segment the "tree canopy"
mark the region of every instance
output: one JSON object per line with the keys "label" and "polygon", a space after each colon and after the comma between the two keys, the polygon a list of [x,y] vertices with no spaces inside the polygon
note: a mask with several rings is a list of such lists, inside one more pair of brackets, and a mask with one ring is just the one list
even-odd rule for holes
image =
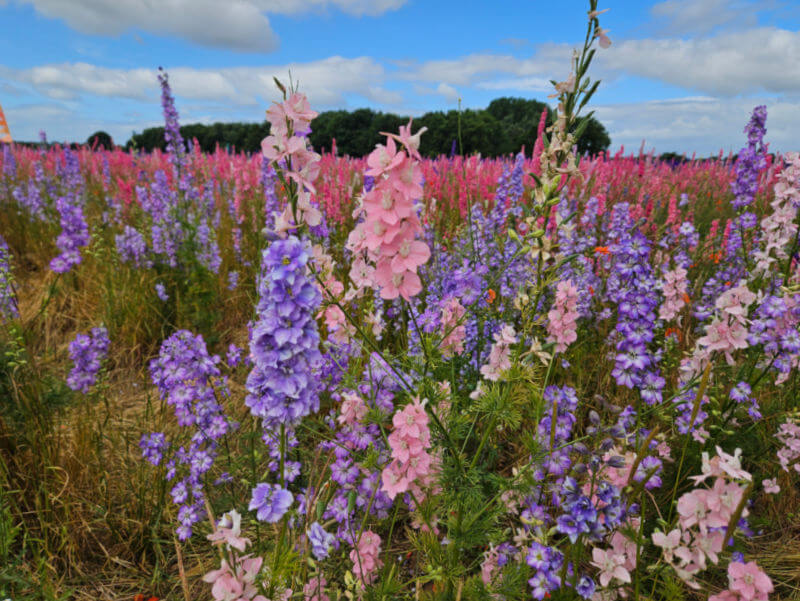
{"label": "tree canopy", "polygon": [[[548,125],[553,123],[552,108],[537,100],[504,97],[493,100],[487,108],[430,112],[414,119],[414,131],[425,126],[429,129],[422,137],[420,151],[423,155],[431,157],[454,152],[467,155],[477,153],[489,158],[519,152],[524,145],[530,151],[536,140],[537,129],[543,109],[548,109]],[[338,110],[321,112],[312,124],[311,143],[316,150],[330,150],[335,140],[339,155],[364,156],[383,140],[382,132],[396,132],[400,126],[408,122],[409,117],[362,108],[350,111]],[[261,140],[270,133],[268,122],[256,123],[235,123],[193,124],[181,126],[181,134],[186,140],[196,139],[203,151],[213,151],[218,143],[221,147],[247,152],[259,152]],[[591,116],[588,125],[578,145],[579,152],[594,154],[608,149],[611,141],[604,126]],[[150,151],[155,148],[165,149],[163,126],[132,135],[126,146]]]}

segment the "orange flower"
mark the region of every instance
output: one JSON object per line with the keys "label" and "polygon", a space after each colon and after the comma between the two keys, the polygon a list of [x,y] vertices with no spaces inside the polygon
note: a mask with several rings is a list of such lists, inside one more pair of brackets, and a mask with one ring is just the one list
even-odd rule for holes
{"label": "orange flower", "polygon": [[681,333],[679,329],[672,327],[670,327],[666,329],[665,333],[665,337],[669,337],[670,335],[674,334],[679,341],[681,340]]}
{"label": "orange flower", "polygon": [[691,300],[689,296],[685,291],[682,295],[682,299],[686,304],[690,304]]}
{"label": "orange flower", "polygon": [[610,254],[609,247],[605,246],[598,246],[594,248],[594,253],[597,254],[601,254],[606,255]]}
{"label": "orange flower", "polygon": [[489,289],[488,291],[486,300],[488,304],[492,304],[496,298],[496,293],[493,289]]}
{"label": "orange flower", "polygon": [[590,295],[594,295],[595,293],[595,292],[594,288],[590,285],[588,287],[590,294]]}

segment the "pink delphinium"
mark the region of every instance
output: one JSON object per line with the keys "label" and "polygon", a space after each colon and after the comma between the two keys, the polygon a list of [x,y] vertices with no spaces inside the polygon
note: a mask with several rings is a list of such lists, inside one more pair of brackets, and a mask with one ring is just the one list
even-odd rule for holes
{"label": "pink delphinium", "polygon": [[488,363],[480,368],[480,372],[487,380],[497,381],[501,379],[503,373],[511,367],[510,354],[510,346],[517,342],[516,333],[511,325],[504,325],[500,331],[494,335],[495,342],[490,352]]}
{"label": "pink delphinium", "polygon": [[[695,576],[707,567],[708,563],[717,564],[724,547],[725,531],[742,503],[747,488],[746,483],[752,479],[751,475],[741,468],[738,448],[732,456],[716,447],[717,455],[710,459],[708,453],[702,453],[702,475],[691,478],[698,484],[710,477],[714,478],[711,488],[697,488],[682,495],[677,502],[678,518],[677,527],[666,534],[657,530],[652,536],[653,544],[662,548],[663,558],[683,581],[693,588],[700,588]],[[749,511],[743,506],[740,517],[746,517]]]}
{"label": "pink delphinium", "polygon": [[783,446],[778,450],[777,455],[780,463],[783,470],[788,472],[791,466],[800,474],[800,425],[788,418],[787,421],[781,425],[776,436]]}
{"label": "pink delphinium", "polygon": [[383,563],[379,558],[381,539],[377,534],[370,530],[365,530],[361,535],[349,556],[354,565],[353,571],[362,584],[370,584],[374,579],[376,571],[382,567]]}
{"label": "pink delphinium", "polygon": [[621,583],[631,583],[631,574],[626,567],[626,556],[617,553],[612,549],[604,550],[596,547],[592,549],[592,560],[591,564],[599,569],[599,575],[598,579],[602,587],[607,587],[612,580],[616,580]]}
{"label": "pink delphinium", "polygon": [[[356,215],[363,215],[364,219],[351,233],[348,239],[347,247],[356,253],[356,261],[361,261],[360,253],[364,252],[375,265],[374,271],[360,269],[353,280],[356,286],[377,285],[383,299],[393,299],[401,296],[407,300],[419,293],[423,287],[416,270],[430,258],[430,250],[425,243],[417,238],[423,231],[414,204],[422,195],[422,172],[418,164],[419,156],[418,150],[419,136],[423,130],[411,135],[409,126],[401,128],[400,135],[388,134],[387,145],[379,145],[367,158],[367,175],[375,178],[373,188],[364,194],[361,208],[356,210]],[[406,148],[398,150],[395,140],[399,141]]]}
{"label": "pink delphinium", "polygon": [[262,595],[258,594],[258,590],[254,582],[264,560],[260,557],[241,556],[236,558],[234,570],[226,560],[222,559],[220,569],[209,572],[202,578],[206,582],[212,584],[212,595],[216,601],[269,601]]}
{"label": "pink delphinium", "polygon": [[464,340],[466,337],[466,327],[462,321],[465,311],[459,300],[455,298],[449,298],[442,304],[442,311],[441,324],[444,335],[440,346],[443,357],[448,358],[453,356],[462,352],[464,348]]}
{"label": "pink delphinium", "polygon": [[241,536],[241,516],[235,509],[222,516],[215,531],[206,537],[215,545],[226,544],[230,547],[244,553],[246,548],[251,542],[250,540]]}
{"label": "pink delphinium", "polygon": [[392,500],[398,494],[411,490],[419,502],[424,498],[426,489],[433,485],[433,478],[436,462],[428,450],[430,446],[430,433],[428,425],[428,417],[423,405],[418,398],[393,415],[394,431],[387,437],[391,450],[392,462],[382,471],[382,488]]}
{"label": "pink delphinium", "polygon": [[578,317],[577,307],[578,291],[574,284],[569,279],[558,283],[555,296],[554,306],[548,313],[547,331],[549,335],[547,341],[556,343],[555,352],[564,352],[572,342],[577,339],[577,328],[576,321]]}
{"label": "pink delphinium", "polygon": [[763,487],[766,494],[778,494],[780,491],[780,487],[777,482],[776,477],[771,479],[764,479],[762,482]]}
{"label": "pink delphinium", "polygon": [[708,353],[718,351],[724,353],[727,362],[732,366],[733,362],[732,352],[738,349],[748,348],[747,311],[748,307],[756,300],[756,295],[749,290],[743,282],[737,286],[726,291],[720,295],[715,304],[720,313],[706,328],[706,335],[698,339],[697,343]]}
{"label": "pink delphinium", "polygon": [[[270,135],[263,140],[261,145],[264,157],[274,164],[279,164],[287,179],[297,184],[296,217],[311,227],[321,224],[321,214],[312,201],[316,191],[314,185],[320,171],[320,155],[309,149],[307,136],[310,131],[310,121],[318,115],[310,109],[306,97],[300,93],[295,93],[282,103],[274,103],[267,112],[267,119],[270,123]],[[291,207],[287,206],[283,213],[276,221],[276,230],[285,231],[295,226]]]}
{"label": "pink delphinium", "polygon": [[797,233],[797,225],[794,221],[800,204],[800,154],[794,152],[786,153],[784,158],[786,165],[779,175],[779,179],[774,188],[774,199],[771,203],[772,212],[761,220],[761,229],[763,236],[760,248],[754,252],[754,256],[757,262],[754,273],[765,273],[772,263],[778,260],[784,260],[788,258],[786,249]]}
{"label": "pink delphinium", "polygon": [[496,548],[492,545],[489,550],[484,553],[484,558],[481,564],[481,579],[484,585],[488,586],[491,584],[495,574],[499,571],[498,558],[499,560],[499,554]]}
{"label": "pink delphinium", "polygon": [[304,595],[304,601],[330,601],[328,596],[325,592],[325,588],[327,584],[326,580],[322,575],[312,577],[304,587],[303,591]]}
{"label": "pink delphinium", "polygon": [[666,320],[674,319],[678,314],[685,304],[684,296],[687,292],[688,285],[687,274],[687,270],[680,266],[664,273],[663,280],[663,286],[664,302],[659,309],[659,318]]}
{"label": "pink delphinium", "polygon": [[770,579],[764,571],[753,561],[745,563],[737,562],[731,562],[728,567],[729,586],[729,590],[740,595],[741,601],[766,601],[769,595],[774,589],[773,585]]}
{"label": "pink delphinium", "polygon": [[353,393],[346,392],[342,394],[342,403],[339,415],[336,420],[342,425],[353,426],[362,420],[368,412],[368,408],[361,397]]}

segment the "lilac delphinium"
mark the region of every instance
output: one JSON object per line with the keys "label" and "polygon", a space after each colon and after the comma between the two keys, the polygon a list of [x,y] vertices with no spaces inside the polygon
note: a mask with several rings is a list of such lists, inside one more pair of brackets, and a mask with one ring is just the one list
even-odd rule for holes
{"label": "lilac delphinium", "polygon": [[159,67],[159,71],[158,78],[161,89],[161,100],[165,122],[165,128],[164,132],[167,152],[171,162],[175,168],[179,170],[183,162],[186,153],[184,141],[180,132],[179,117],[177,112],[166,72],[163,68]]}
{"label": "lilac delphinium", "polygon": [[269,160],[262,156],[261,161],[261,181],[264,191],[265,203],[264,207],[265,221],[265,226],[268,231],[274,229],[276,215],[280,212],[280,202],[276,190],[276,186],[278,179],[276,171]]}
{"label": "lilac delphinium", "polygon": [[163,455],[169,445],[164,434],[159,432],[155,432],[148,434],[143,434],[140,440],[139,445],[142,451],[142,457],[157,467],[163,459]]}
{"label": "lilac delphinium", "polygon": [[58,197],[56,201],[56,208],[60,216],[60,223],[62,230],[55,242],[61,253],[51,261],[50,266],[55,273],[65,273],[81,262],[80,248],[89,244],[89,233],[88,226],[83,213],[83,183],[77,155],[65,148],[63,168],[60,164],[57,170],[64,184],[64,194]]}
{"label": "lilac delphinium", "polygon": [[197,251],[196,256],[200,263],[213,273],[218,273],[221,262],[221,258],[218,244],[214,230],[210,225],[208,219],[204,218],[200,218],[196,224],[195,233],[195,243],[197,247]]}
{"label": "lilac delphinium", "polygon": [[[349,544],[351,528],[355,527],[366,511],[380,519],[387,517],[393,502],[380,487],[381,469],[391,461],[388,449],[377,424],[364,419],[369,410],[377,410],[387,417],[392,414],[394,407],[393,400],[397,385],[387,366],[376,354],[370,356],[370,363],[364,374],[364,380],[354,389],[346,389],[332,393],[332,399],[341,405],[326,416],[326,422],[333,433],[334,440],[323,442],[320,447],[334,454],[335,459],[331,466],[331,480],[337,483],[336,491],[323,516],[325,520],[334,519],[338,524],[337,536]],[[360,462],[372,453],[377,454],[378,462],[373,454],[369,469]]]}
{"label": "lilac delphinium", "polygon": [[70,198],[61,196],[56,201],[56,207],[60,215],[61,233],[58,237],[56,243],[61,253],[50,262],[50,268],[57,273],[66,273],[81,262],[80,248],[87,245],[89,240],[88,226],[84,217],[82,207],[72,203]]}
{"label": "lilac delphinium", "polygon": [[4,321],[17,318],[19,316],[17,304],[13,286],[13,279],[10,266],[11,256],[8,246],[4,238],[0,235],[0,318]]}
{"label": "lilac delphinium", "polygon": [[[178,518],[180,524],[177,529],[178,539],[185,540],[191,536],[193,525],[205,516],[204,502],[205,494],[203,487],[206,473],[211,469],[217,456],[220,439],[236,426],[226,415],[217,399],[230,396],[226,380],[222,377],[218,365],[221,358],[209,355],[203,337],[182,329],[163,342],[158,357],[151,362],[149,367],[153,383],[158,387],[160,397],[173,407],[179,425],[191,429],[192,433],[189,445],[179,447],[167,464],[167,480],[174,480],[180,471],[182,475],[170,490],[174,504],[179,505]],[[153,454],[151,446],[141,445],[145,456],[149,460]]]}
{"label": "lilac delphinium", "polygon": [[235,368],[240,364],[241,360],[241,355],[242,349],[235,344],[231,343],[228,348],[228,351],[226,357],[226,361],[227,365],[231,368]]}
{"label": "lilac delphinium", "polygon": [[747,411],[752,419],[757,420],[762,417],[757,400],[756,400],[752,394],[752,390],[749,384],[744,381],[739,381],[731,390],[728,397],[737,404],[747,404],[748,406]]}
{"label": "lilac delphinium", "polygon": [[169,296],[163,283],[159,282],[155,284],[155,288],[156,294],[161,301],[165,302],[169,300]]}
{"label": "lilac delphinium", "polygon": [[249,506],[249,510],[256,510],[257,520],[273,523],[278,522],[287,512],[293,501],[293,497],[292,493],[276,484],[259,483],[252,491],[252,497]]}
{"label": "lilac delphinium", "polygon": [[170,187],[166,175],[161,169],[155,172],[150,188],[137,187],[137,197],[141,206],[151,219],[151,236],[153,253],[164,263],[174,268],[178,266],[178,251],[186,237],[184,228],[178,216],[178,196],[177,191]]}
{"label": "lilac delphinium", "polygon": [[653,351],[648,347],[654,338],[654,331],[658,325],[657,310],[661,301],[649,256],[650,244],[646,237],[633,227],[627,202],[615,205],[612,217],[611,235],[614,242],[610,245],[612,261],[611,272],[607,281],[607,297],[618,306],[618,319],[615,332],[616,346],[615,367],[612,373],[618,385],[639,390],[643,400],[650,405],[661,402],[665,381],[659,373],[660,351]]}
{"label": "lilac delphinium", "polygon": [[92,329],[89,335],[78,334],[69,346],[69,353],[74,365],[67,379],[68,386],[73,390],[86,394],[95,383],[103,362],[107,356],[110,341],[105,327],[97,327]]}
{"label": "lilac delphinium", "polygon": [[228,290],[232,291],[236,289],[238,285],[239,275],[239,271],[229,271],[228,274]]}
{"label": "lilac delphinium", "polygon": [[529,548],[526,558],[526,563],[533,569],[533,575],[528,582],[532,589],[532,598],[540,600],[548,597],[550,592],[558,589],[561,585],[560,573],[563,562],[563,555],[558,549],[533,542]]}
{"label": "lilac delphinium", "polygon": [[17,165],[15,156],[11,144],[2,144],[3,154],[3,175],[10,178],[15,176]]}
{"label": "lilac delphinium", "polygon": [[248,377],[246,403],[255,417],[262,418],[265,429],[274,431],[280,425],[293,426],[306,416],[318,410],[319,404],[317,385],[314,370],[321,364],[320,341],[315,314],[321,302],[321,295],[306,272],[310,255],[305,243],[292,236],[284,240],[274,240],[263,253],[259,286],[258,318],[253,330],[250,348],[255,365]]}
{"label": "lilac delphinium", "polygon": [[[577,313],[582,317],[591,317],[592,311],[593,294],[585,291],[600,291],[602,287],[602,280],[595,272],[593,257],[587,255],[596,245],[596,238],[593,233],[597,217],[597,198],[591,197],[587,202],[580,220],[580,227],[563,227],[558,230],[558,246],[560,254],[564,256],[577,255],[572,261],[564,261],[559,270],[559,281],[570,280],[581,293],[577,296]],[[563,198],[557,209],[560,217],[564,219],[578,210],[578,202]],[[556,290],[555,282],[551,289]]]}
{"label": "lilac delphinium", "polygon": [[761,105],[754,108],[751,118],[744,130],[748,138],[748,144],[739,151],[736,164],[736,178],[730,186],[735,197],[732,203],[735,208],[740,209],[750,205],[753,201],[758,190],[758,178],[760,170],[766,166],[766,145],[762,142],[766,131],[765,125],[767,116],[766,106]]}
{"label": "lilac delphinium", "polygon": [[131,263],[136,267],[150,267],[152,263],[147,256],[147,244],[143,235],[138,230],[126,224],[122,234],[115,235],[116,248],[122,262]]}
{"label": "lilac delphinium", "polygon": [[771,294],[766,296],[756,310],[750,327],[748,341],[753,346],[760,344],[764,351],[764,357],[759,368],[778,372],[777,384],[783,383],[800,360],[800,304],[800,297],[793,295],[778,296]]}
{"label": "lilac delphinium", "polygon": [[40,160],[33,163],[34,169],[34,177],[25,183],[16,186],[12,192],[12,195],[19,205],[24,208],[32,220],[45,221],[47,217],[45,201],[42,196],[41,188],[44,181],[44,169]]}
{"label": "lilac delphinium", "polygon": [[308,529],[308,539],[311,545],[313,555],[317,560],[321,561],[327,558],[330,552],[330,548],[334,545],[335,537],[324,529],[324,527],[317,522],[313,522]]}

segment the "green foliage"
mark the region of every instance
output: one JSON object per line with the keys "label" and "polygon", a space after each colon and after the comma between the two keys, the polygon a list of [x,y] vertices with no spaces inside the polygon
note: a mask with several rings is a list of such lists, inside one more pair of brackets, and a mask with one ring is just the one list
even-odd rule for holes
{"label": "green foliage", "polygon": [[86,142],[87,145],[97,150],[105,149],[106,150],[113,150],[114,144],[112,137],[106,132],[101,130],[90,135]]}
{"label": "green foliage", "polygon": [[[548,111],[548,125],[553,123],[553,109],[543,102],[518,98],[503,97],[492,101],[486,109],[472,109],[428,112],[414,120],[415,126],[429,128],[422,138],[420,151],[424,156],[433,157],[450,154],[454,145],[465,155],[480,153],[484,157],[502,156],[518,152],[524,147],[530,152],[536,140],[537,129],[543,109]],[[361,108],[352,111],[338,110],[321,112],[314,121],[310,141],[317,150],[330,151],[335,143],[339,154],[357,157],[367,155],[384,137],[380,132],[395,132],[408,122],[408,117]],[[261,140],[269,134],[269,124],[264,123],[237,123],[191,124],[180,127],[185,140],[196,140],[203,152],[212,152],[218,147],[251,153],[260,151]],[[585,130],[578,143],[578,152],[594,154],[608,149],[611,141],[604,126],[593,117],[589,117]],[[154,127],[133,135],[126,145],[127,149],[134,148],[147,151],[157,148],[163,151],[166,147],[163,127]],[[458,140],[460,123],[460,145]]]}

